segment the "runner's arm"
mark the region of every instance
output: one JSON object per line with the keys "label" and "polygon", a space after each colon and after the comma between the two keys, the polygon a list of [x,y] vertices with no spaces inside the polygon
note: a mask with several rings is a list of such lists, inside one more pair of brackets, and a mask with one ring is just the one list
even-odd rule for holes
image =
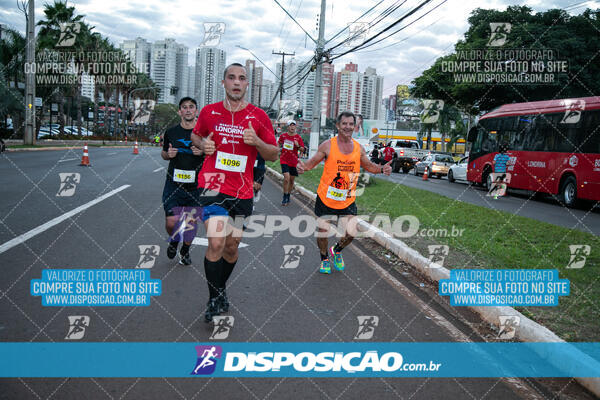
{"label": "runner's arm", "polygon": [[278,157],[279,153],[279,148],[275,145],[268,144],[265,142],[257,135],[257,139],[258,139],[256,147],[259,153],[265,161],[276,161]]}
{"label": "runner's arm", "polygon": [[327,157],[330,149],[330,139],[320,144],[314,156],[305,162],[299,161],[299,164],[302,163],[303,169],[304,171],[308,171],[312,169],[316,166],[323,160]]}
{"label": "runner's arm", "polygon": [[363,147],[361,145],[361,155],[360,159],[361,163],[361,167],[367,171],[374,174],[378,174],[382,173],[390,176],[391,170],[391,165],[390,167],[391,160],[383,166],[371,162],[366,153]]}

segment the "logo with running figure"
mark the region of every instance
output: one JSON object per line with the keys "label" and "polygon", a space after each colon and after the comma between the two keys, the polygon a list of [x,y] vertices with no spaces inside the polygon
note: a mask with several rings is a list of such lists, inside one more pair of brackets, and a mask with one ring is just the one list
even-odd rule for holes
{"label": "logo with running figure", "polygon": [[346,41],[346,47],[353,47],[364,42],[367,38],[369,30],[369,22],[353,22],[348,25],[348,37]]}
{"label": "logo with running figure", "polygon": [[217,366],[218,359],[222,357],[222,347],[217,345],[213,346],[200,345],[202,346],[195,346],[196,351],[198,356],[196,366],[190,375],[208,375],[213,374]]}
{"label": "logo with running figure", "polygon": [[282,264],[281,269],[293,269],[297,268],[300,262],[301,258],[304,254],[306,248],[302,245],[283,245],[284,255],[284,259]]}
{"label": "logo with running figure", "polygon": [[151,114],[154,109],[155,105],[155,101],[148,99],[142,99],[136,98],[134,101],[134,115],[131,121],[136,124],[148,124]]}
{"label": "logo with running figure", "polygon": [[499,23],[490,23],[491,34],[488,42],[487,43],[487,47],[498,47],[503,46],[506,42],[508,38],[508,34],[511,32],[512,24],[504,22]]}
{"label": "logo with running figure", "polygon": [[200,221],[202,216],[202,207],[174,207],[173,209],[174,215],[179,216],[178,220],[175,225],[173,233],[169,238],[169,242],[178,241],[188,242],[188,243],[193,241],[196,235],[198,221]]}
{"label": "logo with running figure", "polygon": [[56,44],[56,47],[71,47],[75,42],[77,36],[80,32],[81,26],[81,22],[74,22],[70,23],[60,23],[60,36]]}
{"label": "logo with running figure", "polygon": [[350,187],[352,187],[355,181],[356,183],[354,193],[354,197],[358,197],[364,194],[365,188],[369,185],[370,177],[372,175],[365,173],[349,173],[350,183]]}
{"label": "logo with running figure", "polygon": [[77,186],[80,182],[80,173],[59,173],[60,183],[59,191],[55,196],[62,197],[69,197],[74,195]]}
{"label": "logo with running figure", "polygon": [[429,124],[437,123],[440,115],[440,111],[444,108],[444,100],[433,100],[427,99],[423,100],[423,104],[424,108],[421,115],[421,119],[422,123]]}
{"label": "logo with running figure", "polygon": [[225,22],[208,22],[204,23],[204,27],[205,33],[203,42],[200,44],[203,46],[212,47],[217,46],[220,42],[221,37],[225,32]]}
{"label": "logo with running figure", "polygon": [[90,316],[68,316],[69,324],[69,328],[65,340],[78,340],[83,338],[85,333],[86,328],[89,327],[90,320]]}
{"label": "logo with running figure", "polygon": [[222,340],[226,339],[229,335],[230,330],[233,326],[235,320],[233,316],[214,316],[213,319],[214,326],[212,335],[208,339],[215,340]]}
{"label": "logo with running figure", "polygon": [[562,124],[577,124],[580,120],[582,112],[585,108],[585,100],[573,100],[567,99],[562,102],[566,109],[563,117],[560,122]]}
{"label": "logo with running figure", "polygon": [[203,173],[205,182],[204,186],[204,190],[202,191],[201,196],[216,196],[220,191],[221,187],[225,182],[225,173],[218,173],[210,172],[212,173],[205,172],[207,173]]}
{"label": "logo with running figure", "polygon": [[436,268],[443,267],[444,262],[445,258],[449,253],[449,246],[445,245],[428,245],[429,256],[428,258],[431,263],[430,268]]}
{"label": "logo with running figure", "polygon": [[520,316],[515,316],[499,315],[499,328],[497,336],[498,339],[510,339],[514,338],[517,328],[520,324]]}
{"label": "logo with running figure", "polygon": [[378,326],[379,319],[378,316],[357,316],[359,326],[358,327],[357,333],[354,338],[356,340],[368,340],[372,338],[376,327]]}
{"label": "logo with running figure", "polygon": [[160,253],[160,245],[140,245],[138,246],[140,254],[139,259],[136,268],[148,269],[153,267],[156,259]]}
{"label": "logo with running figure", "polygon": [[568,269],[579,269],[583,268],[586,262],[587,256],[589,256],[591,252],[591,246],[587,245],[568,245],[571,253],[570,259],[566,267]]}

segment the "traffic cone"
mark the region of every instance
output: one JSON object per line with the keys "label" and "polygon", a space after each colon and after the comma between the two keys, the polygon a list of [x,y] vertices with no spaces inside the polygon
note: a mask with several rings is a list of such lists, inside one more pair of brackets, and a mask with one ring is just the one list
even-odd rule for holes
{"label": "traffic cone", "polygon": [[422,180],[424,181],[428,180],[428,170],[430,169],[426,168],[423,175]]}
{"label": "traffic cone", "polygon": [[89,159],[87,141],[84,145],[83,154],[80,166],[89,166],[91,165]]}
{"label": "traffic cone", "polygon": [[138,147],[138,142],[136,141],[134,146],[133,153],[134,155],[138,155],[139,154]]}

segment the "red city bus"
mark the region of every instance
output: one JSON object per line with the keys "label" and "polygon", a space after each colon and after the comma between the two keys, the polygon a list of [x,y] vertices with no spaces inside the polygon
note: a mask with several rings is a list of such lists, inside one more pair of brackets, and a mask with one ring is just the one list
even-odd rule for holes
{"label": "red city bus", "polygon": [[467,174],[468,181],[490,187],[493,159],[502,143],[507,144],[509,159],[506,172],[512,174],[508,188],[520,189],[557,195],[558,199],[568,206],[573,206],[578,199],[600,201],[600,96],[580,98],[519,103],[504,105],[482,116],[474,127],[469,131],[468,140],[472,145],[470,153]]}

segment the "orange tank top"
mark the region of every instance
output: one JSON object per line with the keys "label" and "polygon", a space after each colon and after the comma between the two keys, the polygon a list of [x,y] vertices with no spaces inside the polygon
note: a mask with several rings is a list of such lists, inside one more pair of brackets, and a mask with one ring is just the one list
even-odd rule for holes
{"label": "orange tank top", "polygon": [[338,147],[337,136],[331,139],[330,151],[325,161],[323,173],[317,191],[318,196],[326,206],[335,209],[343,209],[351,205],[355,200],[355,192],[360,172],[360,166],[361,148],[359,143],[353,139],[353,151],[349,154],[343,154]]}

